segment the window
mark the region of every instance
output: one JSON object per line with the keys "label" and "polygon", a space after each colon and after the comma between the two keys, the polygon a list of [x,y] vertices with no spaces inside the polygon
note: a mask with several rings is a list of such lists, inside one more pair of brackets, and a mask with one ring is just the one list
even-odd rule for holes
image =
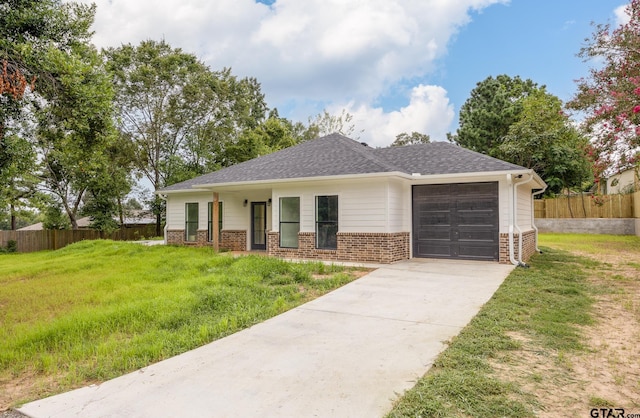
{"label": "window", "polygon": [[192,242],[197,242],[198,217],[198,203],[186,203],[185,208],[185,241]]}
{"label": "window", "polygon": [[298,248],[298,233],[300,229],[300,197],[282,197],[280,201],[279,217],[280,217],[279,229],[280,233],[280,247],[287,248]]}
{"label": "window", "polygon": [[319,249],[337,249],[338,214],[338,195],[332,196],[316,196],[316,247]]}
{"label": "window", "polygon": [[[213,229],[212,225],[213,219],[213,202],[208,202],[208,229],[207,238],[209,242],[213,241]],[[223,206],[223,202],[219,201],[218,204],[218,242],[221,238]]]}

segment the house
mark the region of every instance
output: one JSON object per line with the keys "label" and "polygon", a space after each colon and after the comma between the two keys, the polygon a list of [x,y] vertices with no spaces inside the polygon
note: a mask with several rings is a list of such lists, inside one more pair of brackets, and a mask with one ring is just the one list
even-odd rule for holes
{"label": "house", "polygon": [[604,194],[612,194],[627,193],[640,190],[640,166],[635,166],[619,172],[617,174],[613,175],[606,179],[606,190]]}
{"label": "house", "polygon": [[332,134],[158,190],[167,203],[166,243],[185,245],[213,245],[232,250],[261,250],[271,255],[292,258],[388,263],[415,257],[485,260],[519,264],[536,251],[537,233],[533,220],[533,194],[540,193],[546,186],[542,179],[531,170],[499,160],[444,142],[375,149],[338,134]]}
{"label": "house", "polygon": [[[122,227],[127,228],[139,227],[156,224],[155,216],[149,211],[133,209],[134,210],[127,210],[123,219]],[[76,222],[79,229],[91,229],[91,217],[88,216],[77,219]],[[42,221],[19,229],[17,231],[30,231],[43,230],[44,228]],[[114,221],[120,222],[119,218],[114,217]]]}

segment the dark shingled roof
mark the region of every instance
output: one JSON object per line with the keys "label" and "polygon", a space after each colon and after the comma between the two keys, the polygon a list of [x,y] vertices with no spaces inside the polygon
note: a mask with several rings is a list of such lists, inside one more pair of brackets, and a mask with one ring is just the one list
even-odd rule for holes
{"label": "dark shingled roof", "polygon": [[392,172],[431,174],[444,174],[523,170],[524,168],[444,142],[438,142],[410,146],[375,149],[338,134],[333,134],[315,139],[263,156],[164,188],[160,191],[182,190],[190,189],[194,186],[209,184],[317,177]]}

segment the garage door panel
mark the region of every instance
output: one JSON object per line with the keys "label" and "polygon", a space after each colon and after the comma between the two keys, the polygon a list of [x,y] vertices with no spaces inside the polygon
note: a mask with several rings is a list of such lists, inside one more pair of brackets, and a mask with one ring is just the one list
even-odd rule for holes
{"label": "garage door panel", "polygon": [[448,212],[444,213],[444,212],[431,212],[425,213],[420,214],[419,218],[420,224],[426,227],[427,226],[435,225],[436,226],[447,226],[447,227],[451,225],[451,214]]}
{"label": "garage door panel", "polygon": [[460,231],[458,235],[458,242],[467,241],[477,241],[493,243],[494,241],[494,232],[491,230],[472,230],[468,231]]}
{"label": "garage door panel", "polygon": [[442,240],[451,241],[452,237],[452,232],[451,228],[447,227],[442,228],[435,227],[431,228],[424,228],[419,231],[418,240]]}
{"label": "garage door panel", "polygon": [[489,225],[493,223],[494,213],[493,211],[481,210],[483,211],[458,211],[457,215],[458,225]]}
{"label": "garage door panel", "polygon": [[448,244],[436,245],[438,244],[434,242],[429,243],[419,244],[419,250],[421,254],[424,254],[423,257],[442,258],[449,258],[457,256],[457,248],[452,247],[452,245]]}
{"label": "garage door panel", "polygon": [[488,246],[477,245],[467,242],[459,242],[459,257],[467,259],[483,259],[481,260],[493,259],[494,255],[494,252],[492,248]]}
{"label": "garage door panel", "polygon": [[424,257],[457,258],[491,260],[498,260],[499,240],[498,182],[482,183],[432,185],[413,186],[413,241],[414,257]]}

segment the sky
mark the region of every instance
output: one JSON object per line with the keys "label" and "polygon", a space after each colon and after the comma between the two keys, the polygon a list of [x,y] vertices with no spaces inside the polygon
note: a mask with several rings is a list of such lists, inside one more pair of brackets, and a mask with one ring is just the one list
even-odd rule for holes
{"label": "sky", "polygon": [[194,54],[214,71],[230,67],[235,76],[257,78],[270,108],[277,108],[281,116],[303,122],[325,110],[338,116],[344,109],[352,115],[355,128],[354,138],[374,146],[387,146],[402,132],[419,132],[429,134],[432,140],[446,140],[446,133],[457,130],[459,110],[476,84],[489,76],[504,74],[529,78],[567,102],[576,91],[575,80],[586,75],[595,62],[585,63],[576,55],[593,32],[592,22],[618,24],[624,17],[625,0],[134,0],[79,0],[97,4],[93,43],[100,48],[130,43],[134,45],[145,39],[165,40],[172,46]]}

